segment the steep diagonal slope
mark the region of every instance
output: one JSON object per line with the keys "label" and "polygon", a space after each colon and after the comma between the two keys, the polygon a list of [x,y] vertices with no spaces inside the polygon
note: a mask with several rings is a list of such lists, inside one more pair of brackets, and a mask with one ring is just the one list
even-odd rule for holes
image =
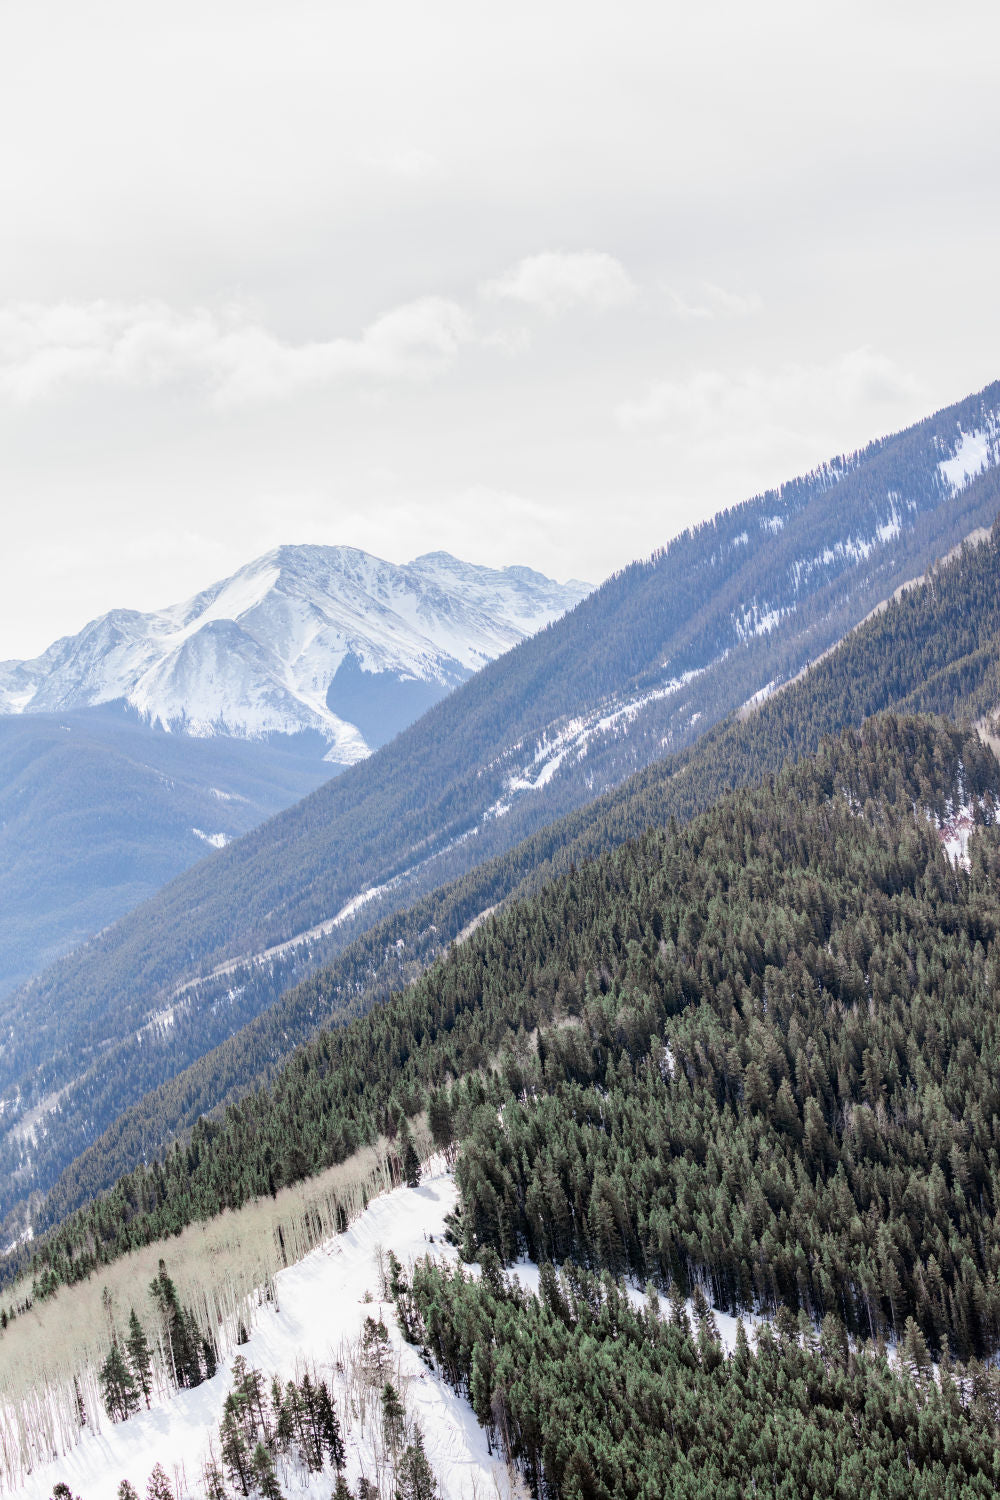
{"label": "steep diagonal slope", "polygon": [[[823,737],[887,709],[936,713],[970,724],[992,722],[1000,705],[1000,523],[989,540],[963,550],[929,579],[872,616],[810,671],[748,715],[733,715],[688,750],[659,761],[592,803],[550,825],[517,846],[381,922],[353,941],[337,958],[200,1059],[130,1108],[64,1172],[34,1220],[39,1227],[53,1223],[140,1161],[150,1159],[200,1116],[271,1078],[279,1061],[326,1023],[339,1023],[369,1009],[415,977],[455,939],[470,935],[482,917],[502,902],[539,891],[548,880],[651,828],[692,817],[730,790],[778,772],[784,764],[816,751]],[[249,965],[190,992],[175,1006],[170,1027],[150,1028],[140,1049],[126,1044],[108,1078],[98,1066],[64,1097],[49,1129],[27,1153],[6,1151],[0,1161],[20,1184],[0,1204],[22,1197],[31,1183],[45,1183],[85,1140],[95,1118],[111,1120],[120,1106],[117,1079],[132,1070],[143,1080],[168,1075],[189,1055],[195,1037],[206,1035],[206,1016],[243,1011],[244,996],[279,991],[307,967],[311,955],[293,948],[261,965]],[[923,802],[943,820],[947,810],[928,791]]]}
{"label": "steep diagonal slope", "polygon": [[[996,463],[1000,387],[992,387],[908,431],[726,514],[614,578],[560,621],[486,668],[375,756],[174,883],[157,898],[16,996],[4,1008],[0,1087],[14,1111],[68,1082],[117,1040],[161,1015],[171,1019],[179,987],[220,964],[315,931],[309,961],[327,958],[362,923],[507,847],[663,754],[664,748],[681,748],[736,705],[798,671],[895,589],[1000,509]],[[259,1009],[272,998],[263,985],[251,998]],[[36,1019],[59,1015],[58,1029]]]}

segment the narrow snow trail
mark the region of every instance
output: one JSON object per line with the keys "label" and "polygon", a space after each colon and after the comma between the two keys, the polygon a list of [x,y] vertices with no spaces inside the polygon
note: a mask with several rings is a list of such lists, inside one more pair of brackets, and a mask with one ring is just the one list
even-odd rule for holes
{"label": "narrow snow trail", "polygon": [[[359,1339],[366,1316],[382,1317],[389,1330],[393,1358],[409,1412],[422,1425],[427,1453],[446,1500],[469,1500],[507,1494],[506,1471],[488,1451],[486,1437],[468,1405],[430,1371],[399,1334],[391,1303],[379,1303],[378,1250],[393,1251],[405,1266],[429,1252],[456,1261],[457,1253],[444,1242],[445,1216],[456,1205],[456,1188],[450,1175],[438,1169],[414,1189],[402,1188],[378,1197],[348,1230],[276,1276],[277,1304],[262,1307],[248,1342],[239,1351],[251,1366],[285,1381],[313,1365],[335,1390],[348,1451],[347,1478],[353,1489],[361,1472],[373,1476],[373,1454],[367,1434],[345,1420],[346,1381],[337,1366],[347,1347]],[[225,1399],[232,1382],[230,1356],[212,1379],[118,1425],[103,1419],[101,1433],[89,1432],[69,1455],[37,1469],[16,1493],[26,1500],[46,1500],[61,1479],[83,1500],[115,1500],[120,1481],[127,1477],[142,1496],[153,1464],[161,1461],[181,1497],[200,1494],[202,1467],[217,1436]],[[328,1500],[332,1484],[329,1472],[290,1486],[296,1496]]]}

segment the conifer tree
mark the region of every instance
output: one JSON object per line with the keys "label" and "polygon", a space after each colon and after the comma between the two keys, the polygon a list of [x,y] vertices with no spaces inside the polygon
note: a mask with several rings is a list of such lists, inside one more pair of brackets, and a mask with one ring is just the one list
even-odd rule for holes
{"label": "conifer tree", "polygon": [[134,1379],[115,1340],[99,1372],[98,1378],[107,1412],[112,1421],[124,1421],[138,1409],[139,1397]]}
{"label": "conifer tree", "polygon": [[133,1307],[130,1311],[128,1331],[125,1343],[131,1370],[136,1386],[148,1409],[152,1390],[152,1359],[146,1334]]}
{"label": "conifer tree", "polygon": [[435,1500],[439,1493],[433,1472],[426,1456],[421,1430],[417,1426],[412,1440],[405,1448],[397,1469],[396,1500]]}
{"label": "conifer tree", "polygon": [[383,1440],[388,1451],[395,1456],[403,1441],[405,1412],[401,1401],[395,1387],[390,1381],[383,1386],[381,1402],[382,1410],[381,1422]]}
{"label": "conifer tree", "polygon": [[237,1405],[227,1399],[219,1433],[222,1460],[232,1483],[239,1485],[242,1495],[248,1495],[252,1474],[249,1448],[246,1435],[239,1418]]}
{"label": "conifer tree", "polygon": [[419,1158],[408,1123],[404,1122],[401,1133],[401,1156],[404,1179],[408,1187],[418,1187],[421,1177],[421,1167]]}
{"label": "conifer tree", "polygon": [[284,1500],[278,1481],[273,1459],[264,1443],[257,1443],[252,1458],[252,1468],[255,1484],[263,1500]]}
{"label": "conifer tree", "polygon": [[118,1487],[117,1494],[117,1500],[139,1500],[138,1493],[132,1484],[126,1479],[122,1479]]}
{"label": "conifer tree", "polygon": [[162,1465],[159,1461],[154,1467],[148,1481],[146,1491],[146,1500],[175,1500],[174,1490]]}
{"label": "conifer tree", "polygon": [[314,1405],[316,1426],[321,1447],[335,1467],[339,1470],[344,1466],[346,1456],[339,1421],[329,1388],[325,1381],[318,1381],[315,1387]]}

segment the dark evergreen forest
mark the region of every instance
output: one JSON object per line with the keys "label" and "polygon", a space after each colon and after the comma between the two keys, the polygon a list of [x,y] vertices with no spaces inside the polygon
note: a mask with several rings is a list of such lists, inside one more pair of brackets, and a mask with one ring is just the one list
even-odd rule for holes
{"label": "dark evergreen forest", "polygon": [[424,1262],[401,1296],[412,1332],[451,1383],[468,1398],[499,1451],[523,1469],[535,1494],[566,1500],[740,1500],[749,1495],[836,1500],[993,1496],[999,1482],[996,1376],[980,1367],[970,1373],[945,1367],[935,1382],[926,1346],[911,1326],[903,1346],[901,1370],[876,1349],[857,1357],[834,1317],[825,1319],[820,1330],[789,1317],[761,1330],[752,1351],[744,1333],[727,1358],[710,1311],[702,1299],[692,1325],[681,1303],[665,1318],[654,1295],[638,1310],[614,1282],[567,1264],[561,1274],[543,1266],[539,1298],[528,1295],[490,1264],[478,1281]]}

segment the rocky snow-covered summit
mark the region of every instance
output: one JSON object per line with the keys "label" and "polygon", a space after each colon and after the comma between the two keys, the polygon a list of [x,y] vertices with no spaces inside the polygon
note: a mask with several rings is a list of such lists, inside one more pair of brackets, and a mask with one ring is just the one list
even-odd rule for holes
{"label": "rocky snow-covered summit", "polygon": [[399,566],[350,547],[281,546],[183,603],[150,613],[117,609],[89,623],[79,634],[59,640],[34,660],[0,662],[0,714],[63,712],[108,703],[124,703],[152,725],[198,737],[220,734],[248,738],[317,730],[327,744],[328,761],[352,764],[477,669],[576,604],[591,587],[576,580],[561,585],[526,567],[487,569],[436,551]]}

